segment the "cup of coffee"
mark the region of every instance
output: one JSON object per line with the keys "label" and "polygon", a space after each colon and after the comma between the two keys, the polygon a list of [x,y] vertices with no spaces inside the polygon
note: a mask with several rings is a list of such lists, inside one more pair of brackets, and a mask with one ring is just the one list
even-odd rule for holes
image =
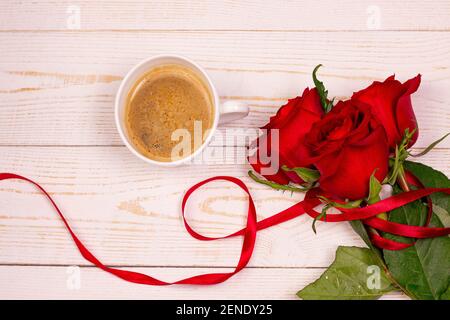
{"label": "cup of coffee", "polygon": [[121,138],[130,151],[138,157],[149,163],[164,166],[174,166],[186,163],[201,153],[210,141],[218,125],[224,123],[240,119],[248,115],[249,109],[247,105],[238,101],[228,101],[221,103],[216,89],[211,80],[204,69],[190,59],[177,55],[161,55],[144,60],[133,68],[124,78],[119,88],[115,101],[115,121]]}

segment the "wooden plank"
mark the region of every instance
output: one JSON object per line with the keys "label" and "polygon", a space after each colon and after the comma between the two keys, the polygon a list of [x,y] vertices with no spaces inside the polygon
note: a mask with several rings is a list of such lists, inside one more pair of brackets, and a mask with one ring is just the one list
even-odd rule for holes
{"label": "wooden plank", "polygon": [[[89,267],[74,269],[74,266],[66,267],[44,266],[0,266],[0,299],[103,299],[107,297],[111,299],[297,299],[295,293],[306,285],[318,278],[325,269],[305,269],[301,268],[287,269],[272,268],[268,269],[252,268],[247,268],[224,283],[212,286],[194,287],[196,286],[154,287],[127,283],[97,269]],[[132,270],[145,273],[172,281],[185,277],[201,273],[212,272],[228,272],[233,269],[215,268],[170,268],[133,268]],[[404,294],[395,292],[382,297],[382,299],[408,299]],[[72,280],[79,274],[79,280]]]}
{"label": "wooden plank", "polygon": [[[138,0],[68,1],[44,1],[0,2],[0,5],[0,123],[0,171],[12,171],[34,178],[49,189],[84,242],[104,263],[133,269],[170,280],[206,272],[229,271],[237,262],[241,238],[204,243],[188,237],[180,218],[180,203],[185,190],[199,180],[215,175],[230,175],[242,178],[251,187],[260,220],[303,199],[301,195],[281,194],[252,182],[246,176],[244,132],[233,132],[237,137],[219,135],[227,129],[250,130],[264,124],[280,105],[312,84],[310,72],[319,62],[327,65],[320,73],[332,96],[344,98],[374,80],[380,80],[395,72],[403,81],[419,72],[423,74],[423,85],[413,99],[422,135],[413,152],[417,152],[450,130],[450,74],[448,67],[450,58],[450,5],[449,1],[385,0],[301,1],[278,0],[267,2],[243,1],[157,0],[147,3]],[[58,217],[37,190],[22,182],[8,181],[0,184],[0,298],[60,298],[245,299],[294,299],[296,291],[317,278],[333,259],[337,245],[364,245],[347,224],[319,223],[317,236],[311,230],[311,218],[302,217],[259,233],[250,267],[226,283],[210,287],[150,287],[128,284],[94,268],[81,258]],[[237,99],[249,103],[251,110],[249,117],[220,129],[204,163],[171,169],[153,168],[133,157],[121,143],[113,123],[113,98],[125,73],[140,59],[166,52],[183,53],[204,65],[217,85],[223,99]],[[221,236],[243,227],[246,207],[246,196],[230,184],[216,183],[203,188],[188,204],[189,219],[196,230],[209,236]],[[419,160],[449,174],[450,141]],[[68,264],[81,266],[81,289],[72,290],[67,286]],[[80,27],[73,25],[79,8]],[[406,298],[396,293],[385,298]]]}
{"label": "wooden plank", "polygon": [[23,1],[19,2],[2,1],[0,5],[0,30],[62,30],[79,27],[86,30],[105,29],[153,29],[176,30],[184,29],[245,30],[363,30],[371,29],[392,30],[450,30],[449,18],[450,6],[449,1],[422,1],[414,0],[404,1],[372,0],[354,1],[350,0],[336,1],[317,1],[311,0],[299,1],[277,0],[263,2],[254,0],[246,1],[205,1],[201,0],[177,1],[154,0],[150,2],[135,1],[45,1]]}
{"label": "wooden plank", "polygon": [[[135,157],[124,147],[1,147],[0,167],[2,171],[15,172],[37,180],[52,194],[81,238],[91,250],[107,263],[117,265],[154,266],[235,266],[241,245],[241,238],[207,242],[192,239],[185,230],[180,215],[180,205],[183,194],[189,187],[205,178],[217,175],[229,175],[241,178],[248,184],[256,204],[259,220],[290,206],[303,198],[302,194],[281,193],[252,182],[246,175],[249,166],[245,164],[227,164],[211,162],[184,167],[170,168],[151,167]],[[62,223],[45,199],[31,186],[19,181],[3,181],[0,185],[0,264],[86,264],[72,243]],[[340,245],[364,245],[347,223],[318,223],[318,235],[314,234],[311,229],[312,220],[306,215],[258,233],[256,249],[250,265],[268,267],[325,267],[332,261],[336,247]],[[218,182],[206,186],[197,192],[188,203],[188,217],[195,229],[208,236],[222,236],[243,227],[247,203],[245,194],[233,185]],[[450,153],[449,149],[437,149],[422,160],[449,173]]]}
{"label": "wooden plank", "polygon": [[[0,84],[0,145],[121,145],[113,120],[113,100],[122,76],[142,58],[165,52],[183,53],[206,67],[224,99],[239,99],[250,104],[251,112],[248,117],[229,126],[236,128],[255,128],[264,124],[273,113],[289,98],[300,94],[305,86],[312,86],[311,71],[317,63],[326,64],[320,75],[329,89],[331,96],[344,98],[375,80],[380,80],[395,72],[400,79],[405,80],[419,72],[423,74],[423,84],[413,98],[421,133],[417,146],[423,147],[450,131],[450,75],[448,68],[450,57],[450,33],[436,32],[412,32],[404,33],[382,32],[338,32],[334,33],[318,32],[235,32],[76,32],[0,33],[1,62],[0,73],[3,80]],[[449,148],[449,141],[442,145]]]}
{"label": "wooden plank", "polygon": [[[251,186],[260,219],[279,211],[302,199],[303,195],[282,194],[251,182],[246,176],[248,165],[202,165],[169,169],[150,167],[133,156],[124,148],[2,148],[0,167],[4,170],[20,173],[37,179],[52,193],[86,244],[102,259],[111,264],[145,266],[235,266],[239,254],[241,243],[241,238],[210,242],[202,242],[191,238],[184,229],[180,215],[180,204],[184,192],[195,183],[205,178],[216,175],[230,175],[242,178]],[[0,263],[86,264],[75,248],[61,222],[41,195],[33,188],[20,182],[6,181],[1,184],[0,210]],[[346,224],[324,224],[319,226],[319,234],[315,235],[311,229],[311,219],[306,216],[260,233],[252,265],[257,266],[327,266],[338,244],[357,245],[362,243]],[[246,197],[238,188],[226,183],[215,183],[205,187],[190,200],[188,210],[194,228],[207,235],[218,236],[237,230],[244,225],[244,218],[246,211]]]}

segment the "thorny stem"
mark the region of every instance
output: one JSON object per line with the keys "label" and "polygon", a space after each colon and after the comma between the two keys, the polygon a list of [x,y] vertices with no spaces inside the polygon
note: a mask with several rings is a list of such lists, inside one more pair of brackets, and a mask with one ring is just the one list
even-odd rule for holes
{"label": "thorny stem", "polygon": [[401,165],[399,168],[398,176],[397,177],[397,181],[399,184],[401,188],[404,192],[406,192],[410,191],[409,185],[408,184],[406,180],[405,173],[403,166]]}

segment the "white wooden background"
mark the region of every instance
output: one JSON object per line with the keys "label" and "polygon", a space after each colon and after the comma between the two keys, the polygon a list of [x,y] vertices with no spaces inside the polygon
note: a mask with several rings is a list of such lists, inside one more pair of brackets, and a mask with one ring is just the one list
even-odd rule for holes
{"label": "white wooden background", "polygon": [[[286,99],[300,94],[305,86],[312,86],[311,71],[316,64],[325,64],[320,73],[332,96],[343,98],[374,80],[381,80],[393,73],[403,81],[420,72],[423,76],[422,86],[413,99],[421,134],[415,147],[417,151],[450,130],[450,1],[390,0],[295,1],[291,0],[249,1],[158,0],[146,1],[2,1],[0,8],[0,171],[16,172],[37,180],[50,191],[88,247],[107,264],[142,271],[169,280],[210,271],[228,270],[236,264],[241,244],[240,238],[205,243],[191,238],[183,228],[180,216],[180,201],[185,190],[195,182],[214,175],[225,174],[242,178],[251,187],[260,219],[291,205],[303,197],[273,191],[252,182],[245,176],[249,165],[211,161],[203,165],[166,169],[152,167],[137,159],[122,145],[113,123],[113,99],[122,77],[137,61],[159,53],[178,53],[191,57],[205,67],[217,85],[223,98],[238,99],[249,103],[251,111],[248,117],[228,126],[235,128],[254,128],[263,125]],[[82,259],[59,219],[44,198],[31,186],[15,181],[0,182],[0,298],[295,298],[295,292],[318,277],[333,259],[337,245],[363,245],[347,224],[319,224],[317,236],[312,232],[310,218],[302,217],[259,233],[254,254],[248,268],[225,283],[208,287],[181,286],[157,287],[129,284],[96,269]],[[218,183],[207,187],[190,202],[193,226],[207,235],[222,235],[242,227],[246,203],[243,193],[230,185]],[[448,141],[421,160],[449,174],[450,145]],[[82,286],[76,291],[67,286],[69,266],[80,266]],[[226,140],[213,146],[241,154],[245,147]],[[69,29],[72,17],[74,7],[80,9],[80,29]],[[387,298],[400,298],[399,293]]]}

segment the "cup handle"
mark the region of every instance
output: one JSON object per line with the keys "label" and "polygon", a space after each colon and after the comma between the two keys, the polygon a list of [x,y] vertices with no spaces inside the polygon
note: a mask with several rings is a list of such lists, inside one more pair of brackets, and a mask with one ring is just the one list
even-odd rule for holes
{"label": "cup handle", "polygon": [[226,101],[220,105],[219,114],[220,112],[219,124],[222,124],[237,120],[238,120],[247,116],[249,112],[249,108],[247,104],[239,101],[233,100],[228,100],[230,101]]}

